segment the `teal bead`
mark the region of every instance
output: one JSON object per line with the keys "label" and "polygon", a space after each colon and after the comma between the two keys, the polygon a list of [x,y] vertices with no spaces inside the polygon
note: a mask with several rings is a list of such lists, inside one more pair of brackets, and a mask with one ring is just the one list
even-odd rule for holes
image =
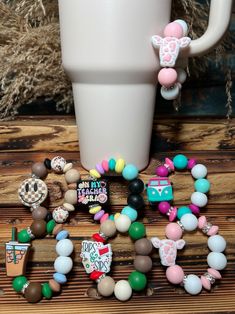
{"label": "teal bead", "polygon": [[136,241],[137,240],[143,238],[146,234],[146,232],[144,224],[139,222],[135,222],[133,223],[132,223],[128,231],[129,232],[129,236],[134,240]]}
{"label": "teal bead", "polygon": [[114,171],[115,169],[116,163],[115,159],[111,158],[109,161],[109,169],[110,171]]}
{"label": "teal bead", "polygon": [[109,219],[113,221],[114,221],[114,215],[113,214],[109,216]]}
{"label": "teal bead", "polygon": [[129,275],[128,280],[128,281],[131,287],[134,291],[139,291],[143,290],[146,286],[147,284],[147,280],[146,276],[142,273],[137,271],[134,271]]}
{"label": "teal bead", "polygon": [[190,213],[192,213],[192,212],[189,207],[185,206],[181,206],[183,207],[179,207],[177,213],[177,218],[180,220],[181,219],[183,215]]}
{"label": "teal bead", "polygon": [[128,216],[131,220],[133,223],[137,218],[138,214],[136,210],[129,206],[127,206],[122,209],[121,214],[124,214]]}
{"label": "teal bead", "polygon": [[49,284],[48,283],[44,283],[42,286],[42,295],[47,299],[51,299],[52,297],[52,290]]}
{"label": "teal bead", "polygon": [[29,234],[28,233],[26,229],[21,230],[18,234],[18,241],[21,243],[26,243],[30,242],[31,239]]}
{"label": "teal bead", "polygon": [[186,168],[188,163],[188,161],[187,157],[181,154],[176,155],[173,159],[173,162],[176,169],[178,170],[182,170]]}
{"label": "teal bead", "polygon": [[18,276],[16,277],[15,277],[12,283],[13,289],[17,292],[21,292],[21,291],[23,287],[27,282],[27,278],[24,276]]}
{"label": "teal bead", "polygon": [[205,193],[209,192],[210,188],[210,182],[206,179],[199,179],[195,181],[194,186],[196,191],[198,192]]}
{"label": "teal bead", "polygon": [[138,170],[135,165],[131,164],[127,164],[123,170],[122,175],[124,178],[125,179],[129,181],[133,180],[138,177]]}

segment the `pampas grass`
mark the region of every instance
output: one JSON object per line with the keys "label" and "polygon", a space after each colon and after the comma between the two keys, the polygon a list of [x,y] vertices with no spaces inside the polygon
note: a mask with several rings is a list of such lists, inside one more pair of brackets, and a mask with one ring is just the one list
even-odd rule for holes
{"label": "pampas grass", "polygon": [[[0,119],[8,119],[15,116],[20,106],[30,103],[41,97],[55,101],[57,105],[57,110],[62,110],[65,112],[69,112],[73,105],[71,86],[70,82],[63,70],[61,64],[61,59],[57,0],[0,0]],[[173,0],[173,11],[174,15],[171,19],[181,18],[186,20],[190,28],[190,36],[197,39],[204,31],[207,23],[208,4],[203,5],[194,0]],[[215,59],[215,55],[210,55],[205,58],[194,58],[190,60],[189,67],[190,75],[195,76],[200,75],[200,71],[204,71],[208,62]],[[227,81],[226,90],[228,97],[228,113],[231,114],[231,96],[230,92],[231,84],[231,79]],[[219,46],[216,51],[216,58],[220,58],[229,41],[225,41],[224,44]]]}

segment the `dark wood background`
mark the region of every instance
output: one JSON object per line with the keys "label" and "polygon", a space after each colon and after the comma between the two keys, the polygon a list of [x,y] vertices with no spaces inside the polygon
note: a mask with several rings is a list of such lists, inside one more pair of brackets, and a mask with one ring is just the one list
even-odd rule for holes
{"label": "dark wood background", "polygon": [[[122,303],[113,298],[97,300],[94,286],[83,270],[79,256],[81,241],[99,229],[87,212],[77,211],[71,215],[71,219],[66,226],[75,244],[74,268],[61,294],[50,301],[44,300],[39,304],[31,305],[13,291],[10,278],[5,277],[4,252],[4,243],[10,239],[12,226],[16,226],[19,230],[31,224],[31,213],[19,203],[17,196],[17,189],[20,183],[27,175],[33,162],[60,154],[70,161],[85,175],[85,171],[81,167],[79,159],[79,149],[74,114],[60,115],[55,111],[55,104],[42,101],[23,107],[18,118],[14,121],[1,123],[0,134],[0,313],[141,313],[145,311],[149,313],[235,313],[235,141],[235,119],[226,120],[226,100],[224,72],[230,68],[234,80],[234,51],[230,50],[216,68],[214,63],[198,80],[190,81],[183,87],[182,107],[178,113],[173,110],[172,104],[158,99],[152,137],[151,158],[148,168],[140,174],[145,183],[154,172],[154,168],[166,156],[172,156],[181,151],[189,157],[193,157],[207,166],[209,173],[208,177],[212,185],[207,208],[202,211],[212,222],[220,226],[220,234],[224,236],[228,243],[226,252],[228,259],[228,267],[223,273],[223,279],[215,284],[211,292],[204,291],[198,296],[189,296],[182,289],[169,284],[166,279],[156,250],[153,255],[154,267],[148,278],[148,288],[144,292],[137,294],[127,303]],[[54,250],[55,240],[51,237],[38,241],[34,240],[26,275],[30,280],[43,282],[51,278],[53,271],[53,262],[56,256]],[[188,273],[203,274],[207,268],[206,257],[209,252],[206,245],[207,238],[198,233],[184,235],[187,247],[178,254],[178,262]],[[127,237],[119,236],[112,241],[114,256],[114,266],[112,274],[116,280],[125,279],[133,269],[133,260],[134,254],[133,245]],[[146,225],[148,237],[156,236],[163,237],[167,219],[147,205],[140,218]],[[192,192],[193,180],[188,172],[171,176],[174,187],[176,205],[182,205],[187,203]],[[50,208],[53,208],[62,202],[66,185],[62,177],[50,174],[47,179],[50,193]],[[125,184],[114,178],[111,183],[111,192],[112,212],[120,211],[126,203],[127,188]],[[234,35],[235,24],[233,16],[231,28]],[[232,91],[234,97],[234,85]]]}

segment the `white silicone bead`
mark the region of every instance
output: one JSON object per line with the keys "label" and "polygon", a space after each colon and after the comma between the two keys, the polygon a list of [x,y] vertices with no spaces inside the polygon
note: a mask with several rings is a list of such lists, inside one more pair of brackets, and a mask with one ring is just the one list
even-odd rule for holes
{"label": "white silicone bead", "polygon": [[188,25],[187,24],[184,20],[178,19],[173,22],[176,22],[181,25],[181,26],[183,30],[183,36],[187,36],[188,32]]}
{"label": "white silicone bead", "polygon": [[127,215],[121,214],[114,220],[116,227],[116,228],[119,232],[124,233],[128,231],[131,224],[131,220]]}
{"label": "white silicone bead", "polygon": [[179,94],[180,90],[179,85],[177,84],[175,84],[174,87],[167,89],[165,87],[161,87],[161,94],[164,99],[169,100],[173,100],[177,98]]}
{"label": "white silicone bead", "polygon": [[223,270],[227,265],[227,260],[226,256],[222,253],[216,252],[210,252],[208,256],[207,257],[207,262],[210,267],[216,270]]}
{"label": "white silicone bead", "polygon": [[195,215],[191,214],[192,213],[188,213],[184,215],[183,215],[181,219],[180,218],[180,222],[181,222],[183,226],[186,231],[192,231],[196,230],[198,225],[198,221]]}
{"label": "white silicone bead", "polygon": [[56,251],[58,255],[63,256],[67,256],[71,255],[71,254],[73,251],[74,247],[72,241],[69,239],[63,239],[59,241],[58,241],[56,245]]}
{"label": "white silicone bead", "polygon": [[213,235],[208,238],[208,245],[209,249],[213,252],[217,252],[220,253],[224,251],[226,247],[226,242],[224,238],[222,236],[218,235]]}
{"label": "white silicone bead", "polygon": [[186,81],[187,75],[186,71],[181,68],[178,68],[176,69],[177,73],[177,78],[178,82],[182,84]]}
{"label": "white silicone bead", "polygon": [[54,267],[55,271],[61,274],[67,274],[71,271],[73,266],[73,262],[71,258],[70,257],[60,256],[58,257],[57,257],[54,263]]}
{"label": "white silicone bead", "polygon": [[207,169],[204,165],[200,164],[198,164],[194,166],[191,171],[192,176],[196,179],[205,178],[207,174]]}
{"label": "white silicone bead", "polygon": [[191,196],[191,202],[195,205],[199,207],[203,207],[207,205],[208,201],[207,195],[203,193],[199,192],[193,192]]}
{"label": "white silicone bead", "polygon": [[190,294],[192,295],[196,295],[200,293],[202,289],[202,284],[200,278],[198,276],[191,274],[192,275],[188,275],[184,285],[185,290]]}
{"label": "white silicone bead", "polygon": [[120,280],[115,284],[114,293],[115,297],[119,300],[121,301],[125,301],[129,300],[132,294],[132,289],[128,281],[124,280]]}

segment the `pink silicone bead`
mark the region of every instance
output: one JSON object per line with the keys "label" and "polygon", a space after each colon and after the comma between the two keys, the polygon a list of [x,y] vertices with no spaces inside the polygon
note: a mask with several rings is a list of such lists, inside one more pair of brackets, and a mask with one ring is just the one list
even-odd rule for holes
{"label": "pink silicone bead", "polygon": [[169,210],[171,206],[170,206],[169,202],[163,201],[165,202],[160,202],[158,206],[159,211],[163,214],[167,214],[167,213]]}
{"label": "pink silicone bead", "polygon": [[177,215],[177,207],[173,207],[172,209],[171,207],[171,211],[169,217],[169,221],[172,222],[176,219]]}
{"label": "pink silicone bead", "polygon": [[179,39],[179,38],[183,37],[184,31],[182,27],[179,23],[175,22],[172,22],[170,23],[165,27],[164,32],[164,36],[167,37],[175,37]]}
{"label": "pink silicone bead", "polygon": [[187,169],[191,170],[197,163],[195,159],[190,159],[188,160]]}
{"label": "pink silicone bead", "polygon": [[222,277],[219,271],[216,270],[212,268],[208,268],[207,271],[208,273],[212,275],[215,279],[221,279]]}
{"label": "pink silicone bead", "polygon": [[209,280],[203,275],[202,275],[200,279],[201,279],[202,286],[207,290],[211,290],[211,284]]}
{"label": "pink silicone bead", "polygon": [[156,169],[156,174],[161,177],[167,177],[169,173],[168,174],[168,170],[165,166],[161,165],[160,167],[159,165]]}
{"label": "pink silicone bead", "polygon": [[175,167],[174,169],[174,164],[172,160],[168,158],[165,158],[165,162],[164,166],[167,167],[169,168],[167,169],[171,169],[169,170],[174,171]]}
{"label": "pink silicone bead", "polygon": [[105,214],[104,214],[100,220],[100,223],[102,223],[108,219],[109,218],[109,214],[107,213]]}
{"label": "pink silicone bead", "polygon": [[206,225],[207,221],[206,217],[204,216],[200,216],[202,217],[199,217],[198,221],[198,225],[199,229],[201,229]]}
{"label": "pink silicone bead", "polygon": [[181,227],[176,223],[171,223],[167,225],[165,229],[165,233],[167,238],[172,240],[176,241],[180,239],[181,239],[183,231],[182,233],[182,231]]}
{"label": "pink silicone bead", "polygon": [[96,164],[96,167],[95,167],[98,172],[103,175],[105,172],[101,164]]}
{"label": "pink silicone bead", "polygon": [[213,225],[207,233],[208,236],[216,235],[218,233],[219,229],[219,227],[214,225]]}
{"label": "pink silicone bead", "polygon": [[197,206],[193,204],[190,204],[189,207],[193,214],[195,215],[199,215],[200,213],[200,208]]}
{"label": "pink silicone bead", "polygon": [[174,265],[169,267],[168,267],[166,271],[166,276],[169,282],[173,284],[179,284],[183,282],[184,277],[184,273],[183,269],[179,266],[178,265]]}
{"label": "pink silicone bead", "polygon": [[106,172],[110,171],[109,170],[109,164],[107,160],[103,160],[101,164],[103,168],[105,171]]}
{"label": "pink silicone bead", "polygon": [[158,80],[161,85],[167,88],[171,87],[172,86],[176,83],[177,79],[177,73],[175,69],[171,68],[162,68],[158,74]]}

